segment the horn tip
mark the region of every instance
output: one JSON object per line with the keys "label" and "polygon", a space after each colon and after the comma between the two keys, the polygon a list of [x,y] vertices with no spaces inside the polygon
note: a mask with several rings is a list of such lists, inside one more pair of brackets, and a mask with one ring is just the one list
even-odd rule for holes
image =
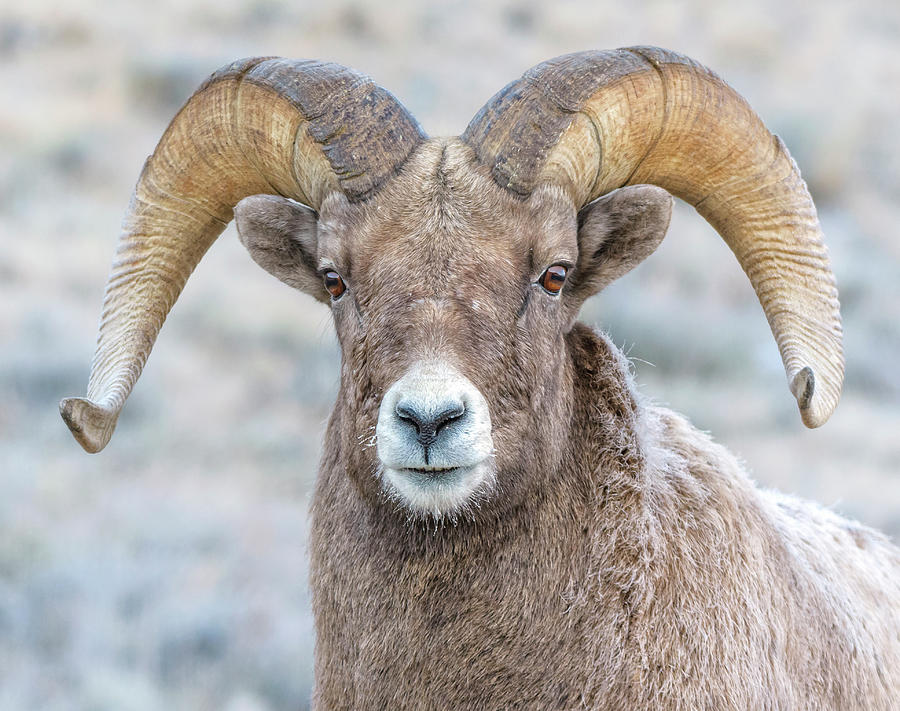
{"label": "horn tip", "polygon": [[811,429],[819,427],[827,421],[833,408],[822,407],[823,403],[819,402],[820,398],[815,398],[816,390],[816,377],[811,367],[805,366],[796,373],[791,382],[791,390],[797,401],[804,425]]}
{"label": "horn tip", "polygon": [[813,397],[815,390],[815,376],[812,370],[809,366],[805,366],[795,375],[791,384],[791,390],[797,400],[801,410],[808,409]]}
{"label": "horn tip", "polygon": [[59,406],[60,414],[78,443],[89,453],[96,453],[102,450],[109,441],[115,428],[118,416],[118,411],[112,411],[84,398],[73,397],[61,400]]}

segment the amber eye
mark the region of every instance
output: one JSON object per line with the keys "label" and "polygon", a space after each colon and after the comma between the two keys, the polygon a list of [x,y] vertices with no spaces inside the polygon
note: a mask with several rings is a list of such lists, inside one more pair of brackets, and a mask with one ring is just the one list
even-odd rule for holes
{"label": "amber eye", "polygon": [[562,265],[554,265],[547,268],[540,278],[539,283],[546,291],[554,295],[559,293],[564,285],[568,269]]}
{"label": "amber eye", "polygon": [[335,300],[343,294],[346,289],[346,285],[340,275],[331,269],[323,274],[324,285],[326,289]]}

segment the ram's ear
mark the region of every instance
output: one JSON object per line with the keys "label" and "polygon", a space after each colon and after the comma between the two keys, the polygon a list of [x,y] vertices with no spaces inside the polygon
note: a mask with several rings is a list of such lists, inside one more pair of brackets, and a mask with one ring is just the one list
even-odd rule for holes
{"label": "ram's ear", "polygon": [[317,252],[317,214],[311,209],[286,198],[270,195],[254,195],[241,200],[233,210],[239,237],[255,262],[283,282],[312,296],[320,301],[327,302],[328,298],[318,271]]}
{"label": "ram's ear", "polygon": [[580,302],[599,292],[609,284],[632,269],[652,253],[662,241],[670,221],[673,199],[664,189],[648,185],[638,185],[620,189],[601,197],[581,210],[578,216],[578,259],[570,294]]}

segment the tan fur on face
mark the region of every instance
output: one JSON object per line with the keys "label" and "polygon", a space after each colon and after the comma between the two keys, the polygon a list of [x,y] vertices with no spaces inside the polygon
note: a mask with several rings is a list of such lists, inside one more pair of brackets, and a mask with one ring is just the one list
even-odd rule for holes
{"label": "tan fur on face", "polygon": [[546,267],[558,261],[577,262],[576,215],[567,198],[558,190],[539,191],[530,201],[521,201],[498,187],[473,160],[473,151],[456,140],[431,140],[413,155],[399,176],[368,204],[323,204],[319,232],[319,264],[332,266],[347,280],[348,293],[332,306],[344,357],[342,401],[356,405],[342,436],[361,488],[372,500],[379,495],[371,474],[378,466],[371,451],[352,452],[353,444],[374,427],[381,396],[417,361],[439,358],[448,362],[474,384],[490,404],[499,479],[494,492],[497,507],[514,506],[525,493],[520,458],[550,462],[560,443],[555,429],[535,427],[534,412],[539,410],[548,423],[564,421],[562,394],[569,388],[562,339],[571,306],[565,299],[551,297],[534,284]]}

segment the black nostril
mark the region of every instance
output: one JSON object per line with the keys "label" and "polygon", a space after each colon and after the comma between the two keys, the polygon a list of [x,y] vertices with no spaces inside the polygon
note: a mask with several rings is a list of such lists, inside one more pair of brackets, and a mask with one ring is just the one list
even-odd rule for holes
{"label": "black nostril", "polygon": [[421,431],[422,421],[417,413],[411,407],[398,404],[395,409],[396,415],[401,419],[410,422],[415,427],[417,432]]}
{"label": "black nostril", "polygon": [[419,443],[427,447],[435,441],[439,432],[445,427],[463,416],[465,412],[465,406],[459,402],[455,402],[437,411],[420,409],[409,403],[401,403],[396,406],[395,411],[398,418],[409,422],[415,427]]}
{"label": "black nostril", "polygon": [[459,419],[463,415],[465,410],[461,403],[450,407],[435,415],[433,419],[435,432],[440,432],[441,429],[455,420]]}

